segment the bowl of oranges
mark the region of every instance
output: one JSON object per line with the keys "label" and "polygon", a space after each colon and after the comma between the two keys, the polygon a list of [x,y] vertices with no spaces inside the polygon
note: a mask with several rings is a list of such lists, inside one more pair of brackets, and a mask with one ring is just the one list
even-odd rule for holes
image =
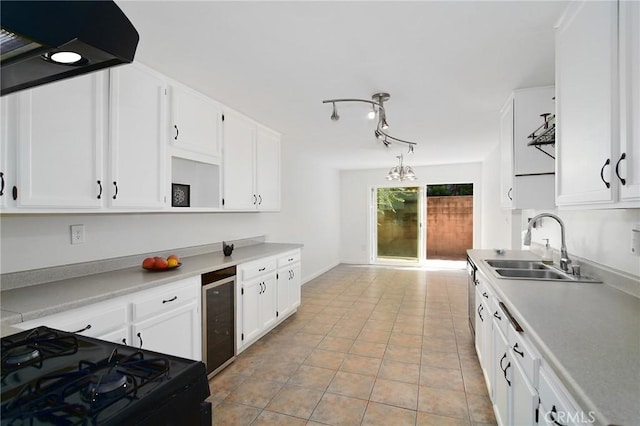
{"label": "bowl of oranges", "polygon": [[148,271],[166,271],[170,270],[175,269],[181,266],[181,263],[178,256],[172,254],[166,258],[160,257],[149,257],[144,259],[142,263],[142,268]]}

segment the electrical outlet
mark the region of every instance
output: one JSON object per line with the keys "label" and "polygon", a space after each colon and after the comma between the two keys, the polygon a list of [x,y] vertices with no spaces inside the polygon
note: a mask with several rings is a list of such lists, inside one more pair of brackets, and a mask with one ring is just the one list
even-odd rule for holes
{"label": "electrical outlet", "polygon": [[84,225],[80,224],[80,225],[70,225],[71,244],[80,244],[85,242],[85,230]]}

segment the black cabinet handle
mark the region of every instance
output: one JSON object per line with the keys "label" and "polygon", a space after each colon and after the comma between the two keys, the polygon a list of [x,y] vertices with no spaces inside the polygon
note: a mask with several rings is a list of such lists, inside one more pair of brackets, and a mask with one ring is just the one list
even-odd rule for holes
{"label": "black cabinet handle", "polygon": [[601,169],[600,174],[601,180],[603,181],[607,188],[610,188],[610,183],[605,180],[604,177],[604,170],[606,166],[610,164],[610,160],[608,157]]}
{"label": "black cabinet handle", "polygon": [[175,131],[176,131],[174,139],[175,140],[177,141],[178,139],[179,134],[179,130],[177,125],[174,125]]}
{"label": "black cabinet handle", "polygon": [[507,370],[511,367],[511,363],[509,362],[503,371],[504,377],[509,387],[511,386],[511,382],[510,381],[507,377]]}
{"label": "black cabinet handle", "polygon": [[162,301],[163,304],[172,302],[176,300],[177,300],[177,296],[174,296],[173,298],[165,300]]}
{"label": "black cabinet handle", "polygon": [[504,377],[510,387],[511,386],[511,382],[510,381],[507,377],[507,371],[510,366],[511,366],[510,361],[507,363],[506,367],[504,367],[502,366],[503,360],[507,358],[507,353],[505,352],[503,356],[500,360],[500,362],[499,364],[502,371],[503,371]]}
{"label": "black cabinet handle", "polygon": [[558,422],[556,418],[558,413],[555,405],[553,405],[550,413],[551,415],[551,419],[555,425],[562,426],[566,426],[563,424]]}
{"label": "black cabinet handle", "polygon": [[258,200],[259,198],[258,205],[261,205],[262,201],[262,199],[261,195],[258,195]]}
{"label": "black cabinet handle", "polygon": [[138,339],[139,337],[140,344],[139,348],[142,348],[143,346],[143,340],[141,336],[141,334],[139,331],[137,334]]}
{"label": "black cabinet handle", "polygon": [[75,331],[72,333],[81,333],[92,328],[91,324],[88,324],[88,325],[81,329]]}
{"label": "black cabinet handle", "polygon": [[507,194],[508,198],[512,201],[513,199],[511,195],[512,191],[513,188],[511,187],[508,192]]}
{"label": "black cabinet handle", "polygon": [[477,310],[479,317],[481,321],[485,321],[484,320],[481,313],[483,309],[483,305],[479,305]]}
{"label": "black cabinet handle", "polygon": [[[615,171],[616,175],[620,181],[622,185],[626,185],[626,179],[622,178],[619,173],[619,167],[622,160],[626,159],[626,153],[622,153],[621,157],[619,159],[616,164]],[[1,196],[1,192],[0,194]]]}
{"label": "black cabinet handle", "polygon": [[99,193],[97,197],[97,199],[101,199],[102,194],[103,190],[102,185],[100,180],[97,180],[97,183],[99,187]]}
{"label": "black cabinet handle", "polygon": [[117,198],[118,192],[118,188],[116,180],[115,182],[114,180],[113,184],[115,188],[115,193],[112,198],[115,200]]}
{"label": "black cabinet handle", "polygon": [[260,268],[259,271],[260,272],[264,271],[265,269],[266,271],[266,267],[262,267],[264,268]]}
{"label": "black cabinet handle", "polygon": [[1,182],[0,191],[0,196],[3,196],[4,194],[5,184],[4,173],[2,172],[0,172],[0,178]]}
{"label": "black cabinet handle", "polygon": [[126,345],[127,345],[126,338],[123,338],[122,341],[123,344]]}
{"label": "black cabinet handle", "polygon": [[17,200],[18,196],[18,190],[17,186],[14,185],[12,189],[12,197],[14,201]]}
{"label": "black cabinet handle", "polygon": [[482,296],[488,299],[489,298],[487,293],[485,292],[483,292]]}
{"label": "black cabinet handle", "polygon": [[496,312],[494,312],[493,316],[499,320],[503,319],[502,318],[499,314],[497,310]]}
{"label": "black cabinet handle", "polygon": [[291,262],[295,259],[293,258],[288,258],[288,261]]}
{"label": "black cabinet handle", "polygon": [[513,349],[513,351],[519,355],[524,358],[524,354],[523,352],[518,350],[518,343],[515,343],[515,344],[512,349]]}

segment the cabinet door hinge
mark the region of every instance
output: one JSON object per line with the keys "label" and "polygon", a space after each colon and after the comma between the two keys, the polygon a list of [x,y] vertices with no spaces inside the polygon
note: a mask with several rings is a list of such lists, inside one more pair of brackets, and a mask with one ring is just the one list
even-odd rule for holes
{"label": "cabinet door hinge", "polygon": [[278,319],[279,315],[279,313],[277,310],[276,312],[276,316]]}
{"label": "cabinet door hinge", "polygon": [[226,199],[222,198],[222,206],[226,205],[225,204],[225,200]]}
{"label": "cabinet door hinge", "polygon": [[225,118],[224,114],[222,114],[221,118],[224,123]]}
{"label": "cabinet door hinge", "polygon": [[276,277],[276,279],[279,279],[279,275],[277,272]]}
{"label": "cabinet door hinge", "polygon": [[244,295],[244,288],[241,288],[241,295]]}
{"label": "cabinet door hinge", "polygon": [[244,333],[242,333],[241,336],[241,340],[244,340]]}

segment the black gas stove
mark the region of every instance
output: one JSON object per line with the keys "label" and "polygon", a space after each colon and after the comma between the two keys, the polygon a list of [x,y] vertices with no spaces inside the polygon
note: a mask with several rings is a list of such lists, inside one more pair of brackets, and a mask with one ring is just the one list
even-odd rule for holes
{"label": "black gas stove", "polygon": [[144,350],[43,327],[39,327],[1,339],[1,399],[0,422],[4,425],[211,425],[211,404],[204,401],[210,394],[204,363]]}

